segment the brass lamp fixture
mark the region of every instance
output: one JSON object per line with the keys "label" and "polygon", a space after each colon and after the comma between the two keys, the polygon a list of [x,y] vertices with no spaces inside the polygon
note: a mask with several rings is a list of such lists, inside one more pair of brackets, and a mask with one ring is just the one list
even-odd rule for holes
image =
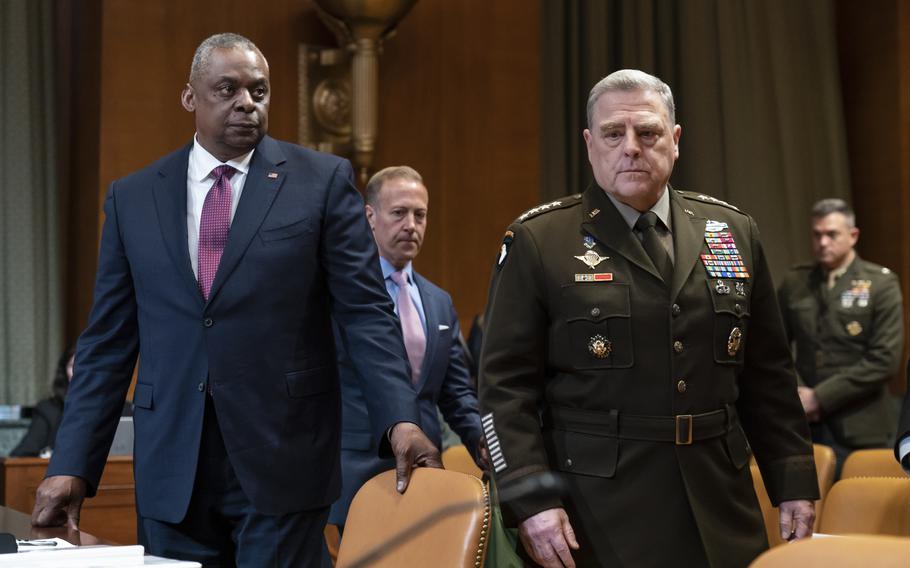
{"label": "brass lamp fixture", "polygon": [[298,138],[301,144],[334,153],[349,155],[357,172],[361,185],[365,185],[371,171],[378,130],[378,58],[382,42],[393,33],[398,23],[406,16],[417,0],[314,0],[323,21],[332,29],[343,48],[325,48],[303,45],[300,50],[299,89],[300,118]]}

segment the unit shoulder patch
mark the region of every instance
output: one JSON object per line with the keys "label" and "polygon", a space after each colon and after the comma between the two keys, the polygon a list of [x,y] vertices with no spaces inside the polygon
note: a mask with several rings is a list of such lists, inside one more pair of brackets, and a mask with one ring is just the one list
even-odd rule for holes
{"label": "unit shoulder patch", "polygon": [[738,212],[740,212],[739,208],[725,201],[715,198],[715,197],[699,193],[680,190],[674,190],[680,196],[690,200],[698,202],[715,204],[729,208]]}
{"label": "unit shoulder patch", "polygon": [[528,210],[521,214],[515,221],[521,223],[547,212],[565,208],[575,205],[581,202],[581,193],[568,196],[546,203],[539,205]]}

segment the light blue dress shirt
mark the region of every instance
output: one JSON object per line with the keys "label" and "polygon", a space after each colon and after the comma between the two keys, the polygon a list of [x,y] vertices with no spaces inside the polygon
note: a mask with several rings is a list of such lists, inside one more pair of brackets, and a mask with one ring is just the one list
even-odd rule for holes
{"label": "light blue dress shirt", "polygon": [[[395,305],[395,313],[398,314],[398,307],[397,303],[399,291],[399,286],[392,280],[390,275],[397,270],[395,267],[384,258],[380,256],[380,262],[387,292],[388,292]],[[409,262],[404,269],[410,284],[409,289],[410,295],[417,309],[425,334],[427,330],[426,318],[420,295],[413,277],[412,263]]]}

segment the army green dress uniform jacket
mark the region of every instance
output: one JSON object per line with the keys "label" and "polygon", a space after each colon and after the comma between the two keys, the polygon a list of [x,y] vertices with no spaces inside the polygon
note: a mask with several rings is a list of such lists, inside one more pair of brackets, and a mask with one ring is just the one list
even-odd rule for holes
{"label": "army green dress uniform jacket", "polygon": [[822,410],[823,419],[837,442],[849,448],[887,447],[894,434],[895,425],[886,385],[899,368],[904,343],[903,314],[900,288],[897,276],[888,269],[857,257],[829,291],[822,267],[816,264],[797,265],[788,273],[778,293],[788,337],[796,346],[796,367],[801,384],[814,388]]}
{"label": "army green dress uniform jacket", "polygon": [[[496,477],[503,490],[540,471],[563,471],[570,490],[565,497],[536,493],[503,504],[505,514],[517,522],[548,508],[565,506],[582,548],[572,553],[580,566],[745,566],[768,545],[748,465],[751,443],[773,502],[819,497],[807,423],[796,393],[796,381],[773,287],[752,218],[713,198],[670,189],[675,261],[672,283],[665,284],[639,241],[601,188],[594,185],[584,193],[532,209],[509,227],[490,289],[480,383],[482,419]],[[711,277],[700,255],[709,254],[705,232],[727,225],[745,265],[739,278]]]}

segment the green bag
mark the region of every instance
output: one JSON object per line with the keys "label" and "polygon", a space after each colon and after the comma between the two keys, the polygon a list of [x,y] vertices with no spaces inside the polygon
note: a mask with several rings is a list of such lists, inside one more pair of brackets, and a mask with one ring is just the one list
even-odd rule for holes
{"label": "green bag", "polygon": [[508,528],[504,525],[495,482],[490,474],[484,473],[484,480],[488,483],[490,498],[490,522],[485,560],[484,564],[485,568],[522,568],[526,565],[516,552],[520,544],[516,528]]}

